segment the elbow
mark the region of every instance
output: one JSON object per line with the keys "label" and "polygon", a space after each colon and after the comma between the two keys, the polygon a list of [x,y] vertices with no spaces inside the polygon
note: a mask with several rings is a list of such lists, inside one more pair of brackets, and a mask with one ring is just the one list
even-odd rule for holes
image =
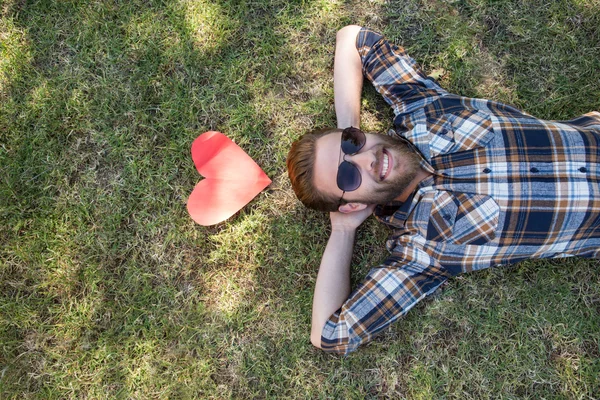
{"label": "elbow", "polygon": [[310,340],[313,346],[319,349],[322,349],[321,342],[321,335],[319,331],[319,333],[311,332],[311,335]]}
{"label": "elbow", "polygon": [[332,346],[324,348],[322,346],[321,336],[316,337],[312,335],[311,336],[311,344],[316,348],[324,351],[327,353],[335,354],[340,355],[346,355],[350,352],[347,346],[339,345],[341,346]]}
{"label": "elbow", "polygon": [[324,337],[321,336],[321,332],[311,332],[310,340],[312,345],[316,348],[324,351],[328,353],[340,355],[346,355],[355,350],[357,347],[351,347],[347,341],[338,342],[337,340],[328,340]]}
{"label": "elbow", "polygon": [[311,343],[314,347],[318,349],[322,349],[321,345],[320,340],[315,340],[311,338]]}

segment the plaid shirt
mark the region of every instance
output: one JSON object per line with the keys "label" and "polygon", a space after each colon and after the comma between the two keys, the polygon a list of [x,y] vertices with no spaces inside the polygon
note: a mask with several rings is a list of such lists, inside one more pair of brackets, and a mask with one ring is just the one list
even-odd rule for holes
{"label": "plaid shirt", "polygon": [[392,228],[393,232],[385,244],[391,255],[379,266],[371,270],[338,311],[331,316],[321,333],[323,350],[347,353],[354,350],[403,315],[419,301],[433,292],[451,276],[503,264],[512,264],[525,259],[579,256],[600,258],[600,112],[590,113],[570,121],[543,121],[509,106],[488,100],[468,98],[450,94],[425,75],[418,65],[402,49],[391,44],[378,33],[362,28],[357,39],[357,48],[362,59],[363,73],[395,111],[395,137],[408,143],[422,155],[422,166],[433,174],[421,183],[406,203],[392,203],[377,207],[375,214],[380,221]]}

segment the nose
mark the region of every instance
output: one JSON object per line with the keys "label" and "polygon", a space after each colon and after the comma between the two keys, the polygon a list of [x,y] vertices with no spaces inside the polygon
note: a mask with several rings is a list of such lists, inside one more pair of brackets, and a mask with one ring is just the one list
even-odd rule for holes
{"label": "nose", "polygon": [[351,155],[345,155],[344,159],[351,162],[357,166],[362,170],[368,172],[373,172],[375,169],[377,160],[376,159],[376,155],[374,151],[368,150],[364,151]]}

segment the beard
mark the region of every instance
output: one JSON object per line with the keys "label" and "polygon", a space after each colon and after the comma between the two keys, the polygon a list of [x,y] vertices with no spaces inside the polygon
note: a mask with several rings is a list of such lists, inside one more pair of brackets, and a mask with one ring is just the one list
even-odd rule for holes
{"label": "beard", "polygon": [[[402,158],[404,166],[403,172],[380,183],[373,193],[368,196],[362,202],[369,204],[384,204],[392,201],[404,192],[410,184],[415,178],[419,170],[421,158],[416,152],[405,143],[393,138],[389,136],[384,136],[384,142],[378,152],[382,152],[384,148],[394,156],[396,163]],[[378,157],[378,160],[382,160],[382,157]],[[398,167],[394,164],[394,168]]]}

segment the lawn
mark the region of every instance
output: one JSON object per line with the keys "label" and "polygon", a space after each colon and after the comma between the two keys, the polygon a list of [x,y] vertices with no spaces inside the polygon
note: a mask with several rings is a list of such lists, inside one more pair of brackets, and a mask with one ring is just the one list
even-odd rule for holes
{"label": "lawn", "polygon": [[[349,22],[374,27],[405,48],[446,88],[455,93],[504,101],[545,119],[569,119],[600,108],[600,2],[596,0],[556,0],[541,2],[522,0],[273,0],[53,1],[2,0],[0,10],[0,399],[162,398],[232,398],[585,399],[600,398],[600,267],[597,261],[576,259],[528,262],[457,277],[377,339],[346,358],[312,349],[309,340],[312,293],[320,258],[328,236],[328,216],[305,209],[294,197],[284,168],[288,147],[305,131],[334,124],[332,68],[335,32]],[[192,141],[207,129],[223,131],[251,155],[274,182],[228,221],[211,227],[197,226],[186,213],[186,199],[199,178],[189,154]],[[370,218],[358,232],[352,277],[356,282],[386,255],[382,244],[389,232]],[[384,132],[391,126],[391,111],[369,86],[363,99],[363,129]]]}

